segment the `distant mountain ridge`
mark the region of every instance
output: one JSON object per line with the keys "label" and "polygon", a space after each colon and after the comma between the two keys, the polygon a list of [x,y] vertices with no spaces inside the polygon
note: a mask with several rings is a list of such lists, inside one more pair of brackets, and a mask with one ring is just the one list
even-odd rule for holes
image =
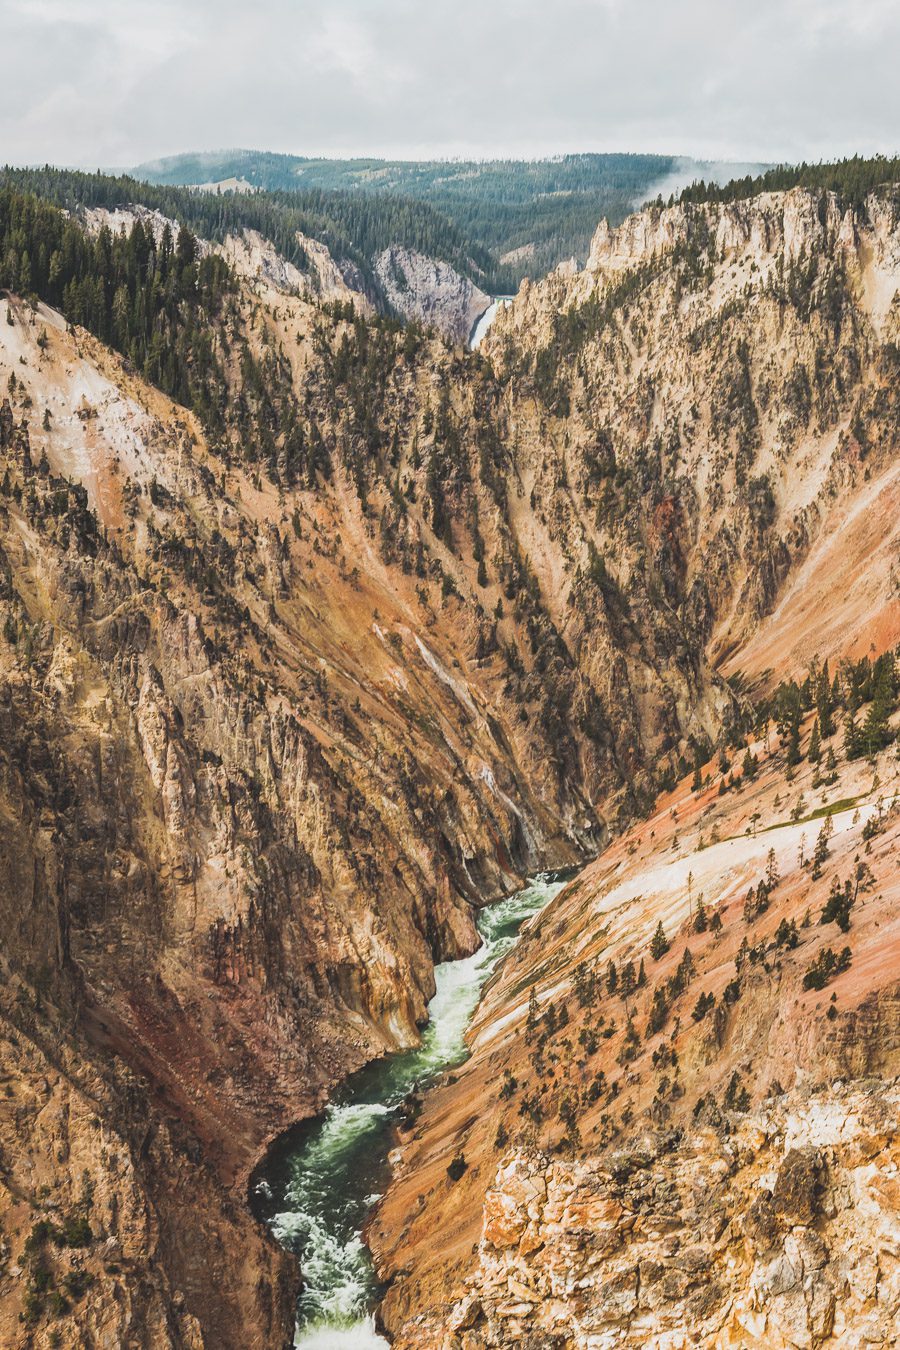
{"label": "distant mountain ridge", "polygon": [[[716,164],[670,155],[638,154],[575,154],[535,160],[449,160],[409,161],[372,158],[323,159],[248,150],[229,150],[207,153],[187,153],[143,164],[133,170],[135,177],[166,185],[207,185],[234,179],[267,191],[326,190],[381,196],[392,194],[427,203],[450,219],[463,234],[504,261],[508,275],[500,289],[514,289],[524,275],[539,276],[573,255],[584,261],[597,220],[605,216],[615,225],[662,186],[668,195],[701,178],[719,181],[763,170],[764,165]],[[520,257],[506,258],[521,249]]]}

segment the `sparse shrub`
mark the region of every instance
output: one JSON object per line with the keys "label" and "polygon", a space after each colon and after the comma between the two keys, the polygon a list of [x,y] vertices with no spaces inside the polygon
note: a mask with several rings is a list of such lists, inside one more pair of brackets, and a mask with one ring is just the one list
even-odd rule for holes
{"label": "sparse shrub", "polygon": [[776,931],[775,938],[776,946],[792,949],[798,945],[799,941],[799,936],[795,920],[788,921],[783,918],[780,923]]}
{"label": "sparse shrub", "polygon": [[833,880],[828,899],[823,907],[819,921],[821,925],[834,921],[842,932],[848,932],[850,927],[850,912],[855,902],[855,896],[850,880],[845,881],[843,887],[836,876]]}
{"label": "sparse shrub", "polygon": [[740,1074],[735,1070],[725,1092],[723,1103],[725,1109],[737,1112],[745,1112],[749,1110],[750,1104],[749,1094],[745,1086],[741,1085]]}
{"label": "sparse shrub", "polygon": [[509,1100],[515,1093],[518,1086],[518,1081],[507,1067],[504,1071],[503,1080],[499,1092],[500,1100]]}
{"label": "sparse shrub", "polygon": [[665,987],[660,984],[654,991],[649,1012],[646,1034],[648,1038],[662,1030],[667,1020],[669,1010]]}
{"label": "sparse shrub", "polygon": [[457,1182],[464,1174],[468,1167],[464,1154],[460,1151],[454,1157],[447,1168],[447,1174],[451,1182]]}

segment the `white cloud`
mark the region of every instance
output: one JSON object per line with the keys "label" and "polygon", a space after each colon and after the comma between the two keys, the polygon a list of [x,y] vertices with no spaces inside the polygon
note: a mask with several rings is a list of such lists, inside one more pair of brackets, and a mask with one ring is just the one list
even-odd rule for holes
{"label": "white cloud", "polygon": [[815,157],[900,148],[900,84],[894,72],[900,43],[900,4],[893,0],[598,0],[250,0],[0,0],[3,77],[0,81],[0,144],[9,159],[123,165],[177,151],[242,145],[307,153],[536,154],[593,149],[651,150],[740,159]]}

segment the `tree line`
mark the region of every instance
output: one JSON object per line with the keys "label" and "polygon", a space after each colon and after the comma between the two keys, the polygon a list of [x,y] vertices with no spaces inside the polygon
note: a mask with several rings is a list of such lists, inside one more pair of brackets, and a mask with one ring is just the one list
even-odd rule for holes
{"label": "tree line", "polygon": [[677,198],[670,198],[669,205],[679,202],[683,204],[710,202],[727,203],[749,199],[765,192],[781,192],[800,187],[836,193],[842,209],[852,208],[859,211],[872,191],[900,182],[900,156],[889,157],[881,155],[870,157],[857,155],[834,162],[813,164],[804,161],[796,165],[780,164],[755,177],[748,175],[720,185],[699,180],[683,190]]}
{"label": "tree line", "polygon": [[183,187],[146,183],[125,175],[115,176],[45,167],[20,170],[6,165],[0,172],[0,183],[26,191],[73,213],[92,206],[113,209],[137,204],[160,212],[215,243],[246,229],[259,231],[287,260],[304,272],[310,271],[310,259],[297,237],[298,233],[324,243],[338,263],[350,263],[358,269],[373,296],[380,293],[373,267],[373,258],[394,243],[447,262],[479,284],[493,289],[496,265],[491,252],[467,239],[455,224],[429,204],[397,196],[317,189],[250,194],[199,192]]}
{"label": "tree line", "polygon": [[507,264],[494,263],[490,288],[496,293],[515,290],[523,275],[539,276],[570,255],[585,258],[595,228],[604,216],[617,224],[676,164],[672,156],[645,154],[575,154],[537,160],[468,160],[396,161],[376,159],[314,159],[258,151],[232,151],[211,155],[185,154],[137,169],[136,175],[161,183],[193,183],[237,177],[267,192],[322,190],[384,199],[393,196],[428,203],[479,248],[489,250],[495,259],[525,245],[534,245],[527,255]]}

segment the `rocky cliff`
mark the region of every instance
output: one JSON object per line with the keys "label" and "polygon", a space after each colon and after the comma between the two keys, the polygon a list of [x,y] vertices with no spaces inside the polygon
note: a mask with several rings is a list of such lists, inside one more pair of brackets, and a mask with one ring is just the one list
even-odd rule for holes
{"label": "rocky cliff", "polygon": [[407,320],[415,320],[432,327],[455,343],[466,344],[476,322],[491,303],[491,297],[445,262],[429,258],[417,252],[393,245],[375,259],[375,270],[389,301],[397,313]]}
{"label": "rocky cliff", "polygon": [[[651,919],[684,924],[686,860],[703,822],[706,901],[758,873],[761,823],[781,821],[780,747],[756,748],[758,803],[735,781],[719,804],[688,787],[692,765],[715,777],[714,747],[736,756],[772,686],[814,658],[874,655],[897,641],[895,501],[897,211],[886,198],[848,216],[829,198],[797,193],[734,207],[650,212],[596,239],[589,266],[526,288],[475,355],[311,294],[261,239],[231,245],[234,285],[208,333],[219,374],[200,422],[138,376],[132,363],[37,301],[0,300],[0,548],[0,787],[4,986],[0,1326],[5,1344],[82,1345],[86,1335],[142,1346],[274,1347],[289,1343],[295,1273],[245,1213],[246,1175],[273,1134],[318,1108],[335,1082],[369,1058],[415,1041],[438,961],[473,949],[472,907],[513,888],[533,869],[585,860],[618,838],[501,973],[475,1026],[475,1054],[452,1095],[453,1138],[429,1108],[373,1239],[394,1283],[384,1312],[403,1344],[451,1333],[443,1313],[484,1285],[483,1315],[458,1334],[503,1337],[493,1238],[481,1236],[484,1197],[506,1155],[483,1119],[463,1130],[503,1067],[488,1027],[524,1085],[526,990],[568,989],[582,958],[609,959],[605,894],[622,880],[620,944],[637,955]],[[866,1036],[804,1042],[810,1073],[889,1071],[894,1031],[877,945],[890,914],[866,899],[871,957],[855,946],[846,1015]],[[583,1024],[598,1039],[606,1083],[574,1121],[591,1148],[558,1157],[552,1187],[579,1185],[586,1157],[623,1138],[659,1094],[647,1067],[630,1097],[614,1068],[625,1011]],[[722,1023],[722,1060],[690,1036],[704,1095],[763,1052],[775,987],[749,980],[736,1021]],[[835,847],[857,850],[880,793],[855,760],[831,795],[859,799],[835,825]],[[537,1175],[560,1138],[529,1126],[509,1121],[511,1177]],[[703,939],[717,1009],[740,943],[737,919],[719,944]],[[888,896],[887,825],[870,863],[877,895]],[[450,1235],[439,1272],[422,1256],[445,1213]],[[458,1187],[446,1187],[447,1150],[475,1158]],[[784,962],[792,992],[814,950],[800,944]],[[720,1149],[732,1148],[727,1106],[710,1119]],[[676,1094],[668,1065],[673,1130],[697,1093]],[[793,1013],[778,1035],[786,1059],[801,1023]],[[533,1083],[510,1096],[514,1109],[543,1095]],[[553,1335],[583,1324],[563,1306]],[[807,872],[784,889],[802,905]],[[642,868],[672,907],[662,915]]]}
{"label": "rocky cliff", "polygon": [[[746,731],[708,754],[536,919],[488,991],[471,1030],[472,1058],[414,1112],[395,1162],[395,1180],[369,1235],[389,1288],[382,1314],[399,1347],[511,1345],[893,1346],[897,1316],[896,1076],[899,1070],[896,869],[898,765],[889,728],[862,751],[855,728],[886,716],[892,705],[853,695],[854,674],[898,642],[895,515],[897,412],[883,378],[893,366],[898,315],[897,209],[873,198],[863,219],[801,192],[731,207],[653,211],[597,234],[588,267],[530,288],[498,321],[487,342],[496,363],[521,379],[528,366],[541,394],[572,422],[607,409],[603,427],[616,447],[639,406],[651,447],[685,475],[666,503],[646,499],[643,518],[670,535],[686,504],[690,523],[658,579],[679,577],[673,601],[695,617],[709,660],[753,706]],[[828,705],[845,680],[846,735]],[[831,309],[834,285],[851,301],[852,326],[843,302]],[[852,387],[847,422],[833,412]]]}
{"label": "rocky cliff", "polygon": [[706,1345],[735,1346],[892,1345],[899,1313],[895,1232],[898,1206],[897,1088],[852,1089],[842,1085],[780,1096],[746,1117],[727,1138],[709,1127],[693,1127],[680,1136],[646,1134],[628,1151],[568,1160],[542,1154],[504,1158],[487,1196],[472,1288],[446,1315],[447,1335],[433,1340],[425,1325],[417,1325],[410,1344],[476,1346]]}

